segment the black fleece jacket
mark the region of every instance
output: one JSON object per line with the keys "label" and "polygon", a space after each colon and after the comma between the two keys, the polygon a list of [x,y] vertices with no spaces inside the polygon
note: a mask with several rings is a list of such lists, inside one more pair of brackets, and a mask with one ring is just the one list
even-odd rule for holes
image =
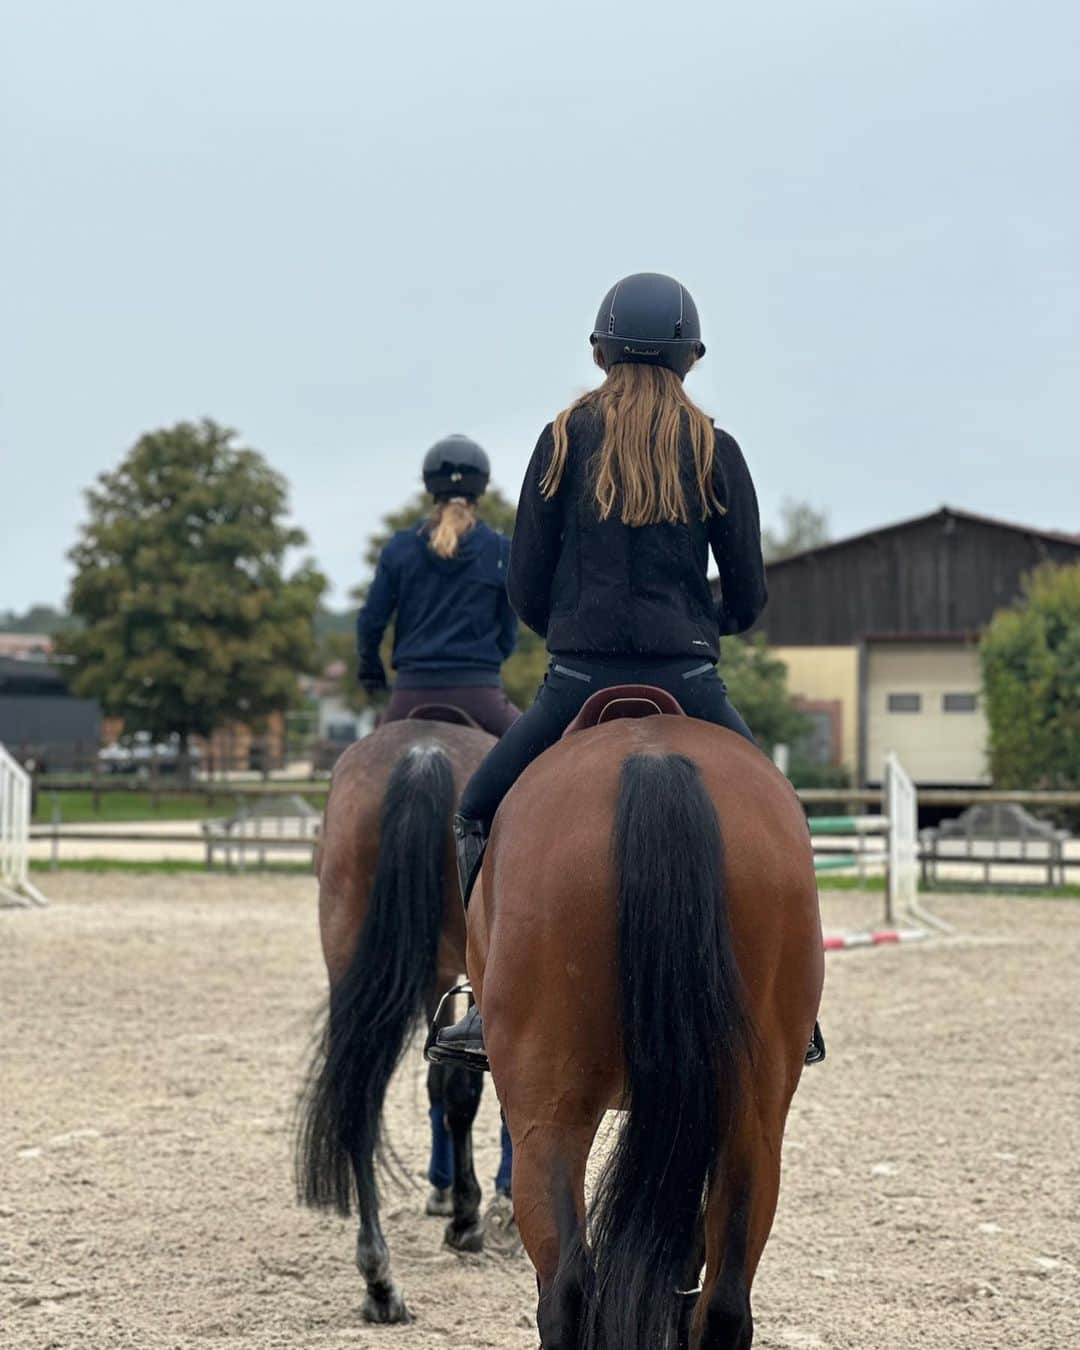
{"label": "black fleece jacket", "polygon": [[[551,423],[541,434],[525,476],[512,543],[507,585],[510,600],[519,617],[543,638],[554,655],[574,655],[719,659],[719,637],[748,630],[760,615],[767,599],[756,494],[743,456],[735,439],[717,428],[714,482],[717,499],[726,509],[701,519],[689,438],[683,447],[683,483],[691,519],[685,523],[661,523],[635,527],[622,524],[616,511],[607,521],[599,518],[592,485],[592,466],[602,440],[602,424],[590,409],[579,409],[570,417],[568,461],[557,493],[546,500],[540,486],[554,448]],[[707,573],[710,548],[720,571],[720,605],[714,601]]]}

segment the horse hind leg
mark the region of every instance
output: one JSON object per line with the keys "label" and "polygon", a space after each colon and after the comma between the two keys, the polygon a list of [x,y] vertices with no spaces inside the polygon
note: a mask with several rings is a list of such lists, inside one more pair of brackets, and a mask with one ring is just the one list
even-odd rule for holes
{"label": "horse hind leg", "polygon": [[361,1313],[365,1321],[374,1324],[401,1324],[413,1319],[392,1276],[389,1251],[381,1227],[377,1192],[374,1176],[374,1161],[372,1157],[353,1158],[356,1177],[360,1219],[356,1248],[356,1264],[366,1286],[366,1294]]}
{"label": "horse hind leg", "polygon": [[706,1257],[705,1228],[704,1210],[700,1217],[691,1255],[688,1260],[681,1287],[677,1292],[680,1304],[677,1340],[677,1350],[690,1350],[692,1335],[692,1326],[702,1285],[702,1272]]}
{"label": "horse hind leg", "polygon": [[481,1189],[475,1173],[472,1132],[483,1089],[483,1075],[457,1066],[449,1066],[446,1071],[443,1087],[445,1120],[451,1136],[453,1152],[452,1215],[446,1227],[444,1242],[453,1250],[465,1253],[477,1253],[483,1249],[484,1231],[480,1216]]}
{"label": "horse hind leg", "polygon": [[589,1150],[596,1123],[579,1131],[553,1136],[550,1129],[536,1128],[515,1132],[513,1186],[514,1204],[521,1240],[537,1273],[538,1298],[537,1321],[542,1350],[578,1350],[584,1329],[590,1277],[590,1269],[582,1231],[585,1210],[584,1179]]}
{"label": "horse hind leg", "polygon": [[707,1271],[695,1322],[700,1329],[699,1350],[751,1350],[754,1330],[751,1302],[751,1286],[774,1219],[780,1184],[779,1150],[762,1138],[748,1153],[749,1162],[737,1170],[718,1177],[706,1204]]}

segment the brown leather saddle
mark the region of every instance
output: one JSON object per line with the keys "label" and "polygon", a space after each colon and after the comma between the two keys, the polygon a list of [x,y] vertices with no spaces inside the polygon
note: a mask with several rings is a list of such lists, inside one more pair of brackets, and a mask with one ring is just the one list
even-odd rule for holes
{"label": "brown leather saddle", "polygon": [[428,720],[480,729],[480,724],[464,710],[454,705],[435,703],[429,703],[417,706],[408,713],[405,720]]}
{"label": "brown leather saddle", "polygon": [[578,714],[562,734],[566,736],[620,719],[636,719],[659,715],[685,717],[685,712],[673,694],[656,687],[645,685],[619,685],[598,690],[589,697]]}

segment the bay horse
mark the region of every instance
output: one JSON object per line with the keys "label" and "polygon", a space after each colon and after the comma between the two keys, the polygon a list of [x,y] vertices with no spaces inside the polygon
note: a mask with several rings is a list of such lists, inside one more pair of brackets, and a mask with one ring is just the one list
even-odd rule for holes
{"label": "bay horse", "polygon": [[[468,969],[483,1018],[491,1071],[514,1143],[513,1196],[520,1236],[538,1275],[537,1319],[543,1350],[746,1350],[752,1343],[751,1285],[775,1216],[784,1126],[818,1010],[825,968],[816,884],[806,818],[792,787],[762,752],[733,732],[686,717],[663,690],[603,690],[591,698],[568,734],[527,769],[500,806],[469,915]],[[613,1107],[625,1114],[588,1211],[584,1187],[587,1158],[602,1118]]]}
{"label": "bay horse", "polygon": [[[367,1286],[362,1316],[371,1323],[400,1323],[411,1317],[394,1277],[380,1222],[375,1157],[387,1159],[381,1135],[383,1105],[389,1082],[419,1022],[431,1017],[441,998],[465,970],[465,919],[456,876],[451,818],[463,786],[495,741],[475,726],[452,724],[454,709],[424,710],[447,721],[412,718],[386,724],[347,749],[334,768],[316,861],[319,890],[319,931],[329,983],[329,1011],[301,1102],[296,1147],[297,1193],[301,1202],[348,1216],[355,1205],[360,1217],[355,1259]],[[474,1172],[471,1132],[481,1095],[483,1078],[460,1068],[431,1066],[427,1078],[431,1105],[433,1166],[452,1175],[449,1196],[435,1184],[427,1213],[449,1214],[444,1241],[458,1251],[478,1251],[483,1246],[479,1186]]]}

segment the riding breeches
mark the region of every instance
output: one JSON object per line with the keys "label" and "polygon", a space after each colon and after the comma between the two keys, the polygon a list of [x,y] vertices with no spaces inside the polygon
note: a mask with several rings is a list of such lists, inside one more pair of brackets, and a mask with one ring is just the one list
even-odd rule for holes
{"label": "riding breeches", "polygon": [[531,761],[556,742],[590,696],[598,690],[621,684],[650,684],[674,694],[687,715],[725,727],[753,741],[749,728],[729,701],[726,688],[714,665],[693,658],[674,661],[585,659],[573,657],[554,657],[534,702],[489,753],[465,788],[460,805],[461,814],[480,822],[488,829],[504,796]]}
{"label": "riding breeches", "polygon": [[468,715],[484,730],[498,737],[503,735],[522,715],[500,686],[464,686],[460,687],[402,688],[395,686],[387,707],[380,720],[380,724],[405,719],[419,706],[435,704],[456,707]]}

